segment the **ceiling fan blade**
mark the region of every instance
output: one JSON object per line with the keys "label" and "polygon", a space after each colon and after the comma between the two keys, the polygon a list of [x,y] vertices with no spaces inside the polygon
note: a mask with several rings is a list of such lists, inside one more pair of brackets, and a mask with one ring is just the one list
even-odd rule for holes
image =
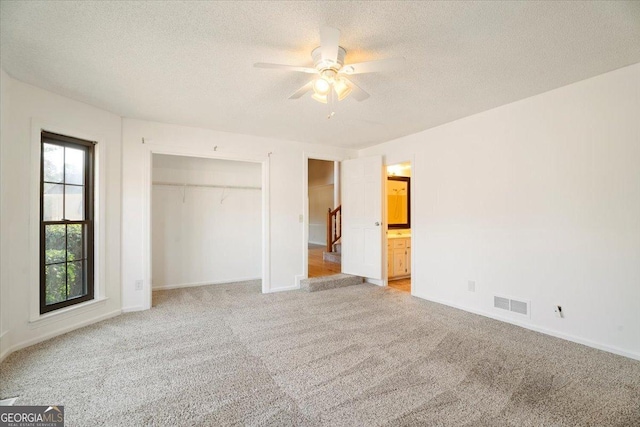
{"label": "ceiling fan blade", "polygon": [[340,73],[349,75],[376,72],[392,71],[401,68],[405,63],[405,58],[399,57],[364,62],[345,65],[340,71]]}
{"label": "ceiling fan blade", "polygon": [[303,95],[311,90],[313,85],[313,81],[310,81],[303,86],[295,92],[288,98],[291,99],[297,99],[303,96]]}
{"label": "ceiling fan blade", "polygon": [[330,27],[323,27],[320,32],[321,48],[321,57],[323,61],[327,61],[336,62],[338,57],[338,50],[339,46],[340,32],[338,29]]}
{"label": "ceiling fan blade", "polygon": [[254,67],[258,68],[279,69],[288,71],[299,72],[315,74],[319,72],[314,68],[296,66],[280,64],[266,63],[254,63]]}
{"label": "ceiling fan blade", "polygon": [[362,101],[370,97],[370,94],[365,91],[357,85],[352,81],[344,77],[341,78],[345,81],[345,82],[352,90],[351,95],[358,101]]}

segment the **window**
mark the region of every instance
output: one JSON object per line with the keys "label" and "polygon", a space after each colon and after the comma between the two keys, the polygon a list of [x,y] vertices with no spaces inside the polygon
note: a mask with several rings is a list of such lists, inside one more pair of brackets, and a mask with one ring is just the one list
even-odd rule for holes
{"label": "window", "polygon": [[93,185],[94,143],[43,131],[41,137],[40,224],[40,314],[89,300],[94,299],[93,194]]}

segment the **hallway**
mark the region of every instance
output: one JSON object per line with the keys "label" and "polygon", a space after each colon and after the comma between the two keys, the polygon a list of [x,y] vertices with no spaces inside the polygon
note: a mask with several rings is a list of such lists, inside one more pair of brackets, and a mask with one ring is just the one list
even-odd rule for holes
{"label": "hallway", "polygon": [[309,243],[308,248],[308,277],[319,277],[341,273],[341,264],[332,262],[324,261],[323,258],[323,253],[326,248],[324,245],[313,244]]}

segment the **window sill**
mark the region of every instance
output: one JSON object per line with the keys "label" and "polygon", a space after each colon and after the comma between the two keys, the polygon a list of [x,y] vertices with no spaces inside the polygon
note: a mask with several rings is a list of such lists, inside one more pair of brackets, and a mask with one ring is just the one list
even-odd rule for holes
{"label": "window sill", "polygon": [[55,311],[40,315],[33,316],[29,321],[30,326],[37,327],[56,321],[65,319],[69,317],[91,311],[105,305],[108,298],[106,297],[102,297],[60,309]]}

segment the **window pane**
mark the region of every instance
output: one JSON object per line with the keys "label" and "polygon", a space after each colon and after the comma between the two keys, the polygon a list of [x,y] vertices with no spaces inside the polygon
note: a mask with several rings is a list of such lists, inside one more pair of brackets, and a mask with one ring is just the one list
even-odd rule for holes
{"label": "window pane", "polygon": [[43,221],[58,221],[63,219],[63,193],[64,189],[63,185],[55,184],[46,184],[45,182],[43,190],[44,191],[43,198]]}
{"label": "window pane", "polygon": [[45,263],[48,264],[58,262],[65,262],[65,225],[45,225]]}
{"label": "window pane", "polygon": [[67,261],[79,260],[83,258],[83,224],[68,224],[67,227]]}
{"label": "window pane", "polygon": [[84,187],[69,185],[65,185],[65,219],[70,220],[84,220]]}
{"label": "window pane", "polygon": [[65,150],[65,183],[83,185],[84,183],[84,159],[85,153],[83,150],[66,147]]}
{"label": "window pane", "polygon": [[60,146],[45,143],[43,146],[43,158],[44,162],[43,167],[44,181],[55,182],[63,182],[64,154],[64,148]]}
{"label": "window pane", "polygon": [[45,288],[46,294],[45,296],[46,304],[51,304],[67,300],[66,299],[66,263],[54,264],[45,266]]}
{"label": "window pane", "polygon": [[94,147],[89,142],[42,131],[42,146],[41,207],[42,216],[40,225],[42,232],[40,237],[41,259],[41,303],[40,310],[41,314],[84,301],[94,296],[93,270],[87,267],[93,264],[94,248],[87,243],[93,227],[92,209],[86,210],[88,202],[93,199],[93,175],[92,162],[87,160],[93,157]]}
{"label": "window pane", "polygon": [[67,263],[67,281],[69,289],[69,299],[85,295],[86,293],[84,285],[83,271],[83,267],[84,261],[76,261]]}

